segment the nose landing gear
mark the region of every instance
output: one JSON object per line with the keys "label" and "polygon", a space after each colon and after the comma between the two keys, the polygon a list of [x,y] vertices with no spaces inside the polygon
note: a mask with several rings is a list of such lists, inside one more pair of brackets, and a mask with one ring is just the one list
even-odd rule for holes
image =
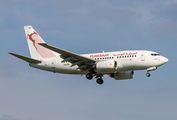
{"label": "nose landing gear", "polygon": [[151,74],[148,72],[151,71],[156,70],[158,68],[156,67],[151,67],[147,69],[147,71],[146,76],[149,77],[150,77]]}
{"label": "nose landing gear", "polygon": [[147,77],[150,77],[151,73],[150,75],[149,70],[146,74]]}

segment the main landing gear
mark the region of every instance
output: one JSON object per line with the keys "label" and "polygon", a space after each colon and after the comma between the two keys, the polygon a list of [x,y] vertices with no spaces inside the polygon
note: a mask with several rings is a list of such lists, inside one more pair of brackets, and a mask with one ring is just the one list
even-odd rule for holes
{"label": "main landing gear", "polygon": [[[91,80],[93,77],[94,76],[90,73],[87,73],[86,76],[87,79]],[[101,83],[102,85],[104,81],[103,81],[101,77],[97,79],[96,82],[101,85]]]}
{"label": "main landing gear", "polygon": [[90,73],[87,73],[86,76],[87,79],[91,80],[93,77],[94,76]]}
{"label": "main landing gear", "polygon": [[98,78],[96,82],[101,85],[102,85],[104,81],[103,81],[101,77],[99,78]]}

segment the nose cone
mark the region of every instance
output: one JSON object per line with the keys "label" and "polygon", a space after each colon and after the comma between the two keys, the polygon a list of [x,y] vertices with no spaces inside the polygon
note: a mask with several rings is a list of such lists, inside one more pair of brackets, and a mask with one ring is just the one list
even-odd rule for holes
{"label": "nose cone", "polygon": [[166,64],[168,61],[168,59],[166,57],[164,61],[165,61]]}
{"label": "nose cone", "polygon": [[165,57],[164,56],[162,60],[163,64],[164,64],[168,62],[168,59]]}

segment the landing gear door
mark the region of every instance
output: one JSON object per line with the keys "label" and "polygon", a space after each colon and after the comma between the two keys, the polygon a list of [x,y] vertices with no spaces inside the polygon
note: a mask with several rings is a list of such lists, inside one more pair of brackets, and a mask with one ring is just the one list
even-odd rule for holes
{"label": "landing gear door", "polygon": [[141,53],[140,54],[140,59],[141,61],[145,61],[145,53],[143,52]]}

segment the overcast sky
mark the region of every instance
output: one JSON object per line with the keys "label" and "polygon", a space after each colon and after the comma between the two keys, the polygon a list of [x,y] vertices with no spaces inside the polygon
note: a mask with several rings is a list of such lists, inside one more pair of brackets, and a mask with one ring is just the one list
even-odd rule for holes
{"label": "overcast sky", "polygon": [[[176,74],[177,62],[177,0],[86,0],[0,0],[0,54],[1,58],[0,69],[0,120],[176,120],[177,116],[177,79]],[[142,71],[135,71],[135,79],[129,80],[117,81],[107,76],[103,77],[104,81],[104,85],[98,85],[94,79],[90,81],[85,78],[85,76],[56,74],[31,68],[27,63],[8,54],[8,52],[12,52],[27,56],[30,56],[28,47],[23,27],[26,25],[32,25],[33,27],[47,43],[55,46],[78,54],[100,52],[128,50],[149,50],[157,52],[169,59],[168,63],[160,67],[155,71],[151,72],[151,78],[146,78],[146,70]]]}

